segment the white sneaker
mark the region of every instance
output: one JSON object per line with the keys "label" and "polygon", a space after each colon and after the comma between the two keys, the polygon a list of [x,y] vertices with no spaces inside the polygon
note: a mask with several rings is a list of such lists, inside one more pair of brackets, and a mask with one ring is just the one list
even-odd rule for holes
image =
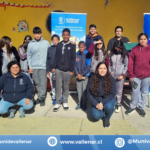
{"label": "white sneaker", "polygon": [[121,108],[121,105],[116,105],[115,110],[116,113],[119,113]]}
{"label": "white sneaker", "polygon": [[59,104],[55,104],[53,110],[53,112],[57,112],[61,107],[61,105]]}
{"label": "white sneaker", "polygon": [[69,108],[68,103],[63,103],[63,107],[65,111],[66,109],[66,112]]}

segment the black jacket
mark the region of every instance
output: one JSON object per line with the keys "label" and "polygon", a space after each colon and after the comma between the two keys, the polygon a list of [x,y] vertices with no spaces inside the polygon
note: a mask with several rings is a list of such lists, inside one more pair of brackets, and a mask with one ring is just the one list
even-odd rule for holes
{"label": "black jacket", "polygon": [[69,43],[66,45],[65,46],[64,52],[62,55],[62,49],[63,45],[61,41],[60,44],[59,42],[56,49],[56,53],[54,62],[53,67],[54,69],[58,69],[64,71],[68,71],[73,72],[74,70],[75,61],[76,55],[76,45],[71,43]]}
{"label": "black jacket", "polygon": [[10,72],[9,72],[5,74],[0,77],[0,91],[3,90],[2,97],[3,95],[4,101],[12,102],[10,103],[16,103],[21,100],[25,98],[32,100],[33,98],[34,93],[34,89],[33,84],[32,84],[30,79],[29,78],[26,74],[20,72],[18,76],[15,79]]}
{"label": "black jacket", "polygon": [[[20,63],[20,59],[17,49],[13,46],[12,45],[11,49],[13,53],[14,54],[17,61],[18,62]],[[3,59],[3,52],[4,51],[0,50],[0,77],[2,75],[2,71]]]}
{"label": "black jacket", "polygon": [[47,53],[47,58],[46,65],[46,69],[47,73],[52,71],[53,67],[54,60],[56,52],[56,46],[54,45],[50,47],[49,46]]}
{"label": "black jacket", "polygon": [[99,76],[100,83],[99,88],[98,94],[96,98],[93,96],[90,90],[90,87],[92,83],[92,77],[90,78],[87,88],[87,95],[93,106],[96,107],[97,104],[101,102],[103,103],[103,105],[108,101],[113,100],[111,99],[115,99],[116,91],[116,82],[115,80],[111,75],[112,83],[111,93],[108,95],[107,96],[105,99],[104,96],[103,82],[105,79],[105,77],[101,77]]}

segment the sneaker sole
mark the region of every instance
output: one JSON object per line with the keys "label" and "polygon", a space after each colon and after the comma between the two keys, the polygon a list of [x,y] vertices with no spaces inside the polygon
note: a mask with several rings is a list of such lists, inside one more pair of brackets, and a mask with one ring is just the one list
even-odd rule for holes
{"label": "sneaker sole", "polygon": [[135,112],[135,110],[133,110],[133,111],[129,113],[124,113],[127,115],[131,114]]}
{"label": "sneaker sole", "polygon": [[58,112],[61,107],[61,105],[57,110],[53,110],[53,112]]}
{"label": "sneaker sole", "polygon": [[120,111],[121,110],[117,111],[119,110],[115,110],[115,113],[119,113]]}
{"label": "sneaker sole", "polygon": [[69,106],[67,109],[63,108],[65,110],[63,111],[68,111],[69,110]]}
{"label": "sneaker sole", "polygon": [[110,126],[108,127],[103,127],[106,128],[110,128]]}

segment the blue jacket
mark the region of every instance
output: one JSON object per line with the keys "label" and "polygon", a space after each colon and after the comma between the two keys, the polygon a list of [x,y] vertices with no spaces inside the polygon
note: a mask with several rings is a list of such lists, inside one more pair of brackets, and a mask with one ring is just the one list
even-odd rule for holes
{"label": "blue jacket", "polygon": [[31,41],[30,42],[28,45],[27,50],[27,59],[29,67],[29,68],[36,69],[46,69],[47,52],[47,51],[50,46],[49,42],[45,40],[41,37],[40,41],[37,41],[34,39]]}
{"label": "blue jacket", "polygon": [[86,49],[88,50],[90,46],[91,46],[93,42],[97,40],[97,38],[102,38],[103,40],[102,36],[98,35],[92,38],[90,35],[86,35]]}
{"label": "blue jacket", "polygon": [[9,72],[5,74],[0,77],[0,91],[3,90],[2,96],[4,99],[4,100],[12,103],[16,103],[21,100],[25,98],[30,99],[30,100],[33,99],[34,92],[34,88],[32,83],[31,82],[31,81],[27,75],[23,73],[20,72],[18,76],[15,79],[10,72]]}
{"label": "blue jacket", "polygon": [[76,54],[75,66],[74,71],[76,77],[77,73],[79,74],[83,74],[83,76],[90,76],[91,61],[91,57],[87,50],[85,50],[84,53],[81,53],[79,50]]}

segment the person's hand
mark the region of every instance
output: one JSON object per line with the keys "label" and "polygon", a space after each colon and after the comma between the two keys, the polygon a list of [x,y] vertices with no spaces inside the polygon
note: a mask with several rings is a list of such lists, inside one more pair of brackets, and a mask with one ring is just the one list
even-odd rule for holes
{"label": "person's hand", "polygon": [[79,73],[77,76],[79,80],[82,80],[82,77]]}
{"label": "person's hand", "polygon": [[96,106],[97,110],[100,110],[100,105],[99,102]]}
{"label": "person's hand", "polygon": [[54,74],[56,70],[54,69],[52,71]]}
{"label": "person's hand", "polygon": [[30,67],[29,71],[32,75],[33,72],[33,69],[31,68]]}
{"label": "person's hand", "polygon": [[31,103],[30,99],[26,99],[25,102],[26,106],[27,106]]}
{"label": "person's hand", "polygon": [[47,75],[48,79],[50,79],[50,72],[48,72]]}
{"label": "person's hand", "polygon": [[71,42],[71,43],[76,45],[76,42],[72,41]]}
{"label": "person's hand", "polygon": [[100,110],[103,110],[103,105],[100,101],[99,105],[100,103]]}
{"label": "person's hand", "polygon": [[70,72],[71,77],[73,74],[73,72]]}
{"label": "person's hand", "polygon": [[127,44],[130,44],[132,42],[127,42]]}
{"label": "person's hand", "polygon": [[118,79],[118,80],[122,80],[123,78],[123,76],[119,76]]}
{"label": "person's hand", "polygon": [[133,78],[131,78],[129,79],[131,83],[135,83],[134,82]]}
{"label": "person's hand", "polygon": [[110,53],[110,50],[107,52],[109,56]]}

